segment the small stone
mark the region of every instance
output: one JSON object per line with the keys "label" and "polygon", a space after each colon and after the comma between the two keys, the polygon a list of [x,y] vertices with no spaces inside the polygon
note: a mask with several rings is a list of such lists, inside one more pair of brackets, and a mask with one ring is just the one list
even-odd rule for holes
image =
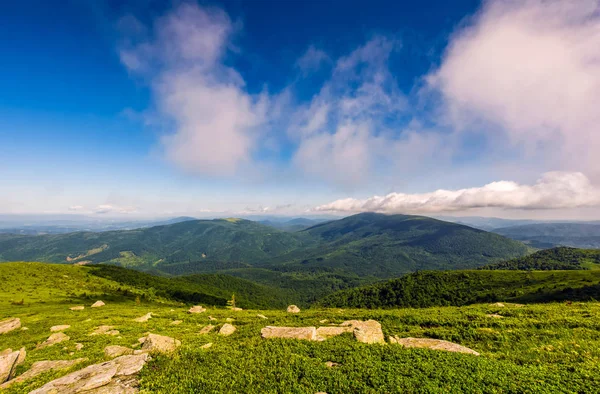
{"label": "small stone", "polygon": [[328,319],[324,319],[319,321],[320,324],[324,324],[328,323]]}
{"label": "small stone", "polygon": [[438,350],[471,354],[479,356],[479,353],[471,349],[458,344],[447,341],[427,338],[414,338],[410,337],[404,338],[400,338],[396,336],[393,336],[389,338],[390,343],[397,344],[410,348],[424,348],[434,350]]}
{"label": "small stone", "polygon": [[221,328],[219,331],[219,335],[228,336],[232,334],[236,331],[236,327],[230,324],[226,323],[221,327]]}
{"label": "small stone", "polygon": [[214,343],[212,343],[208,343],[203,345],[199,348],[206,349],[210,348],[213,344]]}
{"label": "small stone", "polygon": [[241,311],[244,309],[237,307],[231,307],[231,310],[234,311]]}
{"label": "small stone", "polygon": [[26,331],[30,328],[27,327],[21,327],[21,331]]}
{"label": "small stone", "polygon": [[495,318],[504,318],[504,316],[497,314],[486,314],[486,317]]}
{"label": "small stone", "polygon": [[133,349],[128,348],[123,346],[113,345],[111,345],[104,348],[104,355],[109,358],[113,358],[124,355],[128,355],[133,354]]}
{"label": "small stone", "polygon": [[209,320],[212,321],[217,321],[217,319],[211,316],[208,316]]}
{"label": "small stone", "polygon": [[264,338],[285,338],[292,339],[309,340],[313,341],[317,340],[317,331],[315,327],[283,327],[267,326],[261,330],[261,336]]}
{"label": "small stone", "polygon": [[263,319],[268,319],[265,315],[261,314],[257,314],[257,317]]}
{"label": "small stone", "polygon": [[492,304],[489,306],[498,307],[505,307],[505,304],[501,303],[502,302],[499,302]]}
{"label": "small stone", "polygon": [[70,308],[68,308],[72,311],[80,311],[85,309],[85,307],[83,306],[75,306]]}
{"label": "small stone", "polygon": [[105,303],[102,301],[99,300],[97,301],[93,304],[91,306],[92,308],[96,308],[100,307],[105,306]]}
{"label": "small stone", "polygon": [[206,312],[207,309],[201,306],[192,306],[188,311],[188,313],[192,313],[194,314],[198,313],[202,313]]}
{"label": "small stone", "polygon": [[289,305],[287,308],[287,312],[290,313],[298,313],[300,312],[300,308],[299,308],[295,305]]}
{"label": "small stone", "polygon": [[142,350],[149,352],[170,353],[174,351],[181,345],[180,341],[170,337],[153,334],[149,334],[143,344]]}
{"label": "small stone", "polygon": [[182,323],[184,321],[178,320],[174,320],[176,321],[173,321],[169,324],[172,325],[178,325]]}
{"label": "small stone", "polygon": [[326,363],[325,361],[325,365],[330,368],[339,366],[341,364],[330,361],[327,361]]}
{"label": "small stone", "polygon": [[227,317],[229,318],[226,318],[226,322],[229,322],[230,323],[235,321],[235,319],[231,318]]}
{"label": "small stone", "polygon": [[84,346],[82,343],[76,343],[75,345],[75,349],[78,351],[82,350]]}
{"label": "small stone", "polygon": [[21,322],[19,318],[12,318],[1,321],[0,322],[0,334],[4,334],[20,328],[21,328]]}
{"label": "small stone", "polygon": [[203,335],[207,334],[213,330],[216,327],[212,325],[208,325],[204,327],[199,331],[199,335]]}
{"label": "small stone", "polygon": [[111,335],[115,336],[120,334],[119,330],[114,330],[114,326],[103,325],[98,327],[89,335]]}
{"label": "small stone", "polygon": [[70,325],[55,325],[57,326],[52,326],[50,329],[51,332],[56,332],[63,331],[71,327]]}
{"label": "small stone", "polygon": [[58,333],[51,334],[46,341],[40,344],[35,348],[40,349],[47,347],[52,346],[59,343],[70,340],[70,337],[65,334],[61,332],[56,332]]}
{"label": "small stone", "polygon": [[150,312],[138,318],[134,319],[135,322],[147,322],[152,316],[152,312]]}

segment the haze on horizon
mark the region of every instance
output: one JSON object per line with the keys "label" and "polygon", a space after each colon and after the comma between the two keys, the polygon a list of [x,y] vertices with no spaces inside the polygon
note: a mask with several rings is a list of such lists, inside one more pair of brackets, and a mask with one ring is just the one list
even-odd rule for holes
{"label": "haze on horizon", "polygon": [[492,216],[516,219],[559,220],[600,220],[600,162],[596,149],[600,144],[600,0],[476,0],[408,2],[328,2],[174,1],[64,2],[60,4],[32,0],[1,5],[0,30],[9,39],[1,41],[0,112],[0,215],[70,215],[103,218],[207,217],[262,215],[291,216],[345,216],[360,212],[411,213],[438,216]]}

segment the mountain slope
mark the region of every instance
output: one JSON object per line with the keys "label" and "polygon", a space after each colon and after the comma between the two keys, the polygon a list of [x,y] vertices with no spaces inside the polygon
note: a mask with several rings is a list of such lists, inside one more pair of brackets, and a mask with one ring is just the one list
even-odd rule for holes
{"label": "mountain slope", "polygon": [[535,247],[546,248],[557,246],[567,246],[581,248],[600,248],[600,224],[586,223],[538,223],[536,224],[531,224],[507,227],[494,229],[493,232],[513,239],[525,242]]}
{"label": "mountain slope", "polygon": [[481,267],[481,269],[496,270],[570,270],[593,269],[600,269],[600,250],[594,249],[579,249],[567,247],[560,247],[539,251],[530,255],[498,263],[488,265]]}

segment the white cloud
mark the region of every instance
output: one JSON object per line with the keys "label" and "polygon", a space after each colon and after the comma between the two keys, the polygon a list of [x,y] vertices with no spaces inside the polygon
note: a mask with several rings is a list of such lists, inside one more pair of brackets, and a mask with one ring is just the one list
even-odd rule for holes
{"label": "white cloud", "polygon": [[457,129],[481,129],[489,133],[506,136],[514,151],[520,148],[525,158],[536,158],[543,166],[599,174],[600,162],[593,147],[600,146],[600,111],[597,106],[600,101],[600,0],[561,1],[527,0],[497,0],[486,2],[481,11],[452,37],[440,67],[427,78],[431,87],[441,92],[449,121]]}
{"label": "white cloud", "polygon": [[315,208],[316,211],[342,212],[366,212],[370,211],[385,213],[429,213],[455,211],[461,211],[478,208],[527,209],[565,209],[600,206],[600,190],[592,185],[587,177],[581,173],[551,172],[545,174],[534,185],[524,185],[509,181],[492,182],[484,186],[457,190],[437,190],[433,192],[420,194],[391,193],[384,196],[376,196],[362,200],[350,198],[338,200]]}
{"label": "white cloud", "polygon": [[73,205],[75,206],[71,206],[67,209],[70,211],[81,211],[85,209],[83,206],[79,205]]}
{"label": "white cloud", "polygon": [[331,62],[330,58],[325,51],[316,48],[315,46],[311,45],[304,54],[298,59],[296,64],[304,73],[308,73],[319,69],[323,63]]}
{"label": "white cloud", "polygon": [[138,212],[136,207],[121,206],[117,206],[109,204],[102,204],[93,209],[93,213],[100,214],[129,214]]}

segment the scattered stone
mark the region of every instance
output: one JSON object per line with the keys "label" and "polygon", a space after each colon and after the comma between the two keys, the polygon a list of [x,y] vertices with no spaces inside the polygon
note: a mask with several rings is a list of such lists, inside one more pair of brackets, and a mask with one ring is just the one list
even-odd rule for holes
{"label": "scattered stone", "polygon": [[215,327],[214,325],[208,325],[204,327],[199,331],[199,335],[203,335],[207,334],[212,331]]}
{"label": "scattered stone", "polygon": [[146,338],[142,346],[142,350],[149,352],[167,353],[171,353],[176,350],[176,348],[180,346],[181,342],[171,337],[154,334],[150,333]]}
{"label": "scattered stone", "polygon": [[178,320],[174,320],[176,321],[173,321],[169,324],[172,325],[178,325],[182,323],[184,321]]}
{"label": "scattered stone", "polygon": [[52,326],[50,329],[51,332],[56,332],[63,331],[71,327],[70,325],[55,325],[57,326]]}
{"label": "scattered stone", "polygon": [[82,350],[84,346],[82,343],[76,343],[75,345],[75,349],[78,351]]}
{"label": "scattered stone", "polygon": [[228,336],[232,334],[236,331],[236,327],[230,324],[226,323],[221,327],[221,328],[219,331],[219,335]]}
{"label": "scattered stone", "polygon": [[42,361],[34,362],[30,369],[22,374],[11,380],[5,383],[0,385],[0,389],[6,389],[13,384],[23,382],[31,379],[43,373],[50,371],[67,369],[73,366],[82,362],[87,361],[87,358],[79,358],[74,360],[62,360]]}
{"label": "scattered stone", "polygon": [[347,327],[336,327],[328,326],[326,327],[321,327],[317,328],[316,332],[317,336],[317,340],[322,341],[326,339],[346,333],[352,333],[354,328],[349,326]]}
{"label": "scattered stone", "polygon": [[40,388],[31,392],[30,394],[47,394],[54,393],[69,394],[83,392],[101,394],[125,394],[137,392],[137,380],[132,376],[141,370],[149,358],[148,354],[141,354],[137,355],[128,355],[119,357],[107,362],[92,365],[85,368],[49,382]]}
{"label": "scattered stone", "polygon": [[27,327],[21,327],[21,331],[26,331],[30,328]]}
{"label": "scattered stone", "polygon": [[231,310],[234,311],[241,311],[244,309],[237,307],[231,307]]}
{"label": "scattered stone", "polygon": [[115,336],[120,334],[119,330],[114,330],[114,326],[103,325],[98,327],[89,335],[111,335]]}
{"label": "scattered stone", "polygon": [[113,358],[118,357],[124,355],[128,355],[133,354],[133,349],[128,348],[123,346],[113,345],[111,345],[104,348],[104,354],[106,357]]}
{"label": "scattered stone", "polygon": [[208,343],[206,344],[201,346],[200,348],[205,349],[211,348],[210,347],[214,344],[212,343]]}
{"label": "scattered stone", "polygon": [[4,351],[0,357],[0,384],[1,384],[11,379],[14,375],[16,369],[17,363],[20,353],[19,351],[12,351],[12,349],[7,349],[8,351]]}
{"label": "scattered stone", "polygon": [[487,317],[494,318],[504,318],[504,316],[497,314],[486,314]]}
{"label": "scattered stone", "polygon": [[11,318],[6,320],[0,321],[0,334],[4,334],[20,328],[21,326],[21,322],[19,318]]}
{"label": "scattered stone", "polygon": [[19,350],[19,356],[17,360],[16,365],[20,365],[21,364],[25,361],[26,357],[26,349],[27,348],[23,347]]}
{"label": "scattered stone", "polygon": [[299,313],[300,311],[300,309],[295,305],[289,305],[287,308],[287,312],[290,313]]}
{"label": "scattered stone", "polygon": [[231,318],[226,318],[226,322],[229,322],[230,323],[235,321],[235,319]]}
{"label": "scattered stone", "polygon": [[257,317],[263,319],[268,319],[265,315],[261,314],[257,314]]}
{"label": "scattered stone", "polygon": [[283,327],[267,326],[261,330],[261,334],[263,338],[287,338],[294,339],[309,340],[313,341],[317,340],[317,331],[315,327]]}
{"label": "scattered stone", "polygon": [[383,334],[380,323],[374,320],[363,321],[353,320],[343,322],[340,326],[344,327],[349,326],[353,328],[354,337],[360,342],[367,343],[385,343],[384,335]]}
{"label": "scattered stone", "polygon": [[339,366],[341,364],[334,362],[330,361],[326,361],[328,362],[325,362],[325,365],[330,368]]}
{"label": "scattered stone", "polygon": [[443,340],[424,338],[414,338],[410,337],[404,338],[400,338],[396,336],[392,336],[388,338],[391,344],[398,344],[410,348],[424,348],[434,350],[438,350],[471,354],[479,356],[479,353],[471,349],[458,344]]}
{"label": "scattered stone", "polygon": [[99,300],[100,301],[96,301],[93,305],[92,303],[91,307],[94,308],[105,306],[105,303],[104,302]]}
{"label": "scattered stone", "polygon": [[146,340],[148,338],[144,337],[140,337],[142,338],[138,338],[138,342],[141,344],[143,344]]}
{"label": "scattered stone", "polygon": [[51,334],[46,341],[45,341],[37,346],[36,349],[41,349],[47,347],[52,346],[59,343],[70,340],[70,337],[65,334],[61,332],[56,332],[58,333]]}
{"label": "scattered stone", "polygon": [[328,323],[328,319],[322,319],[324,320],[320,320],[319,323],[322,324]]}
{"label": "scattered stone", "polygon": [[209,320],[212,321],[217,321],[217,319],[211,316],[208,316]]}
{"label": "scattered stone", "polygon": [[68,308],[72,311],[80,311],[85,309],[85,307],[83,306],[75,306],[70,308]]}
{"label": "scattered stone", "polygon": [[135,322],[147,322],[152,316],[152,312],[150,312],[138,318],[134,319]]}
{"label": "scattered stone", "polygon": [[207,309],[201,306],[192,306],[188,311],[188,313],[201,313],[206,312]]}
{"label": "scattered stone", "polygon": [[501,303],[502,302],[499,302],[492,304],[489,306],[498,307],[505,307],[505,304]]}

